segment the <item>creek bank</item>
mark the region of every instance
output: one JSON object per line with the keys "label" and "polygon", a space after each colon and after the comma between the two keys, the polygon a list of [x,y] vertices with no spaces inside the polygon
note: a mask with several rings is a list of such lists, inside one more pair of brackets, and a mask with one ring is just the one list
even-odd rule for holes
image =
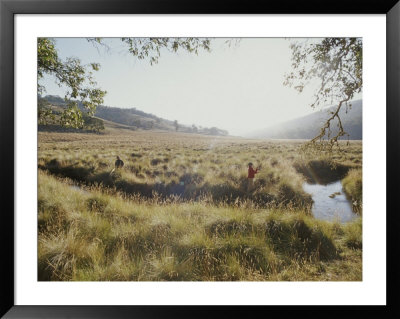
{"label": "creek bank", "polygon": [[353,210],[353,204],[346,196],[341,182],[339,179],[338,181],[324,185],[320,184],[303,183],[303,190],[311,195],[313,200],[312,211],[313,216],[318,219],[330,221],[335,221],[337,220],[341,223],[345,223],[353,220],[359,217]]}

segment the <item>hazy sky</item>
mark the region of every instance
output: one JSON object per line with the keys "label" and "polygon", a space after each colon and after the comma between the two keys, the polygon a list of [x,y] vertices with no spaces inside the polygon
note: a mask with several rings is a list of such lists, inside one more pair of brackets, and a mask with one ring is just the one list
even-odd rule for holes
{"label": "hazy sky", "polygon": [[[101,64],[100,71],[93,74],[100,87],[108,92],[103,105],[125,108],[135,107],[140,110],[171,120],[176,120],[180,123],[190,125],[194,124],[209,127],[215,126],[227,130],[233,135],[239,135],[301,116],[312,112],[310,105],[315,87],[309,87],[300,94],[294,89],[283,86],[285,72],[291,71],[291,59],[290,40],[279,38],[243,38],[237,46],[230,47],[225,44],[225,39],[213,39],[211,53],[201,52],[197,55],[181,51],[177,54],[162,50],[158,64],[151,66],[147,60],[138,60],[129,54],[119,39],[105,39],[107,43],[113,48],[109,51],[95,48],[83,38],[60,38],[55,40],[60,57],[64,59],[72,56],[80,58],[83,63],[97,62]],[[63,89],[54,84],[54,79],[47,77],[42,82],[47,90],[45,94],[65,96]]]}

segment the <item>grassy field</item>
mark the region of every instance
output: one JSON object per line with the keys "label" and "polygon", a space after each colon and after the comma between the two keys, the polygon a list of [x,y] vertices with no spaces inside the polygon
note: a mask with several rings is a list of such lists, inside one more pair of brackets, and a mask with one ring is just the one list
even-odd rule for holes
{"label": "grassy field", "polygon": [[[362,142],[352,142],[331,158],[307,158],[299,152],[302,141],[265,141],[226,137],[215,137],[192,134],[124,130],[120,128],[108,128],[105,134],[39,132],[38,171],[38,280],[185,280],[189,281],[240,280],[246,281],[279,280],[362,280],[362,218],[347,224],[320,221],[313,218],[310,212],[312,200],[301,188],[304,181],[327,182],[341,178],[348,197],[352,199],[361,215],[362,163]],[[255,190],[247,192],[247,165],[251,161],[262,170],[256,175]],[[125,162],[124,167],[111,173],[117,154]]]}

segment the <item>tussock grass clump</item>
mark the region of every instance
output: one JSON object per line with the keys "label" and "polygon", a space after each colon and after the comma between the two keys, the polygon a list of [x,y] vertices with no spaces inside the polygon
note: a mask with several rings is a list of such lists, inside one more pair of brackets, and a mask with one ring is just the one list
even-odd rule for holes
{"label": "tussock grass clump", "polygon": [[150,163],[150,164],[154,166],[158,165],[158,164],[163,162],[163,160],[158,158],[155,158],[151,160]]}
{"label": "tussock grass clump", "polygon": [[311,227],[302,219],[297,218],[286,221],[282,221],[272,220],[267,223],[266,228],[267,239],[273,244],[276,250],[283,254],[296,259],[301,258],[321,260],[326,260],[333,259],[338,257],[337,249],[331,237],[317,224]]}
{"label": "tussock grass clump", "polygon": [[362,249],[362,226],[361,219],[350,224],[346,225],[343,227],[344,231],[344,239],[347,246],[348,247],[354,249]]}
{"label": "tussock grass clump", "polygon": [[108,202],[106,198],[98,196],[93,196],[95,197],[91,197],[86,200],[86,204],[89,210],[93,212],[105,213],[104,212],[108,204]]}
{"label": "tussock grass clump", "polygon": [[211,236],[221,237],[239,235],[248,235],[254,232],[254,226],[251,222],[247,221],[225,220],[218,220],[206,226],[205,230],[208,235]]}
{"label": "tussock grass clump", "polygon": [[43,237],[39,238],[38,253],[40,257],[38,265],[38,280],[60,280],[62,281],[71,280],[78,269],[90,267],[98,262],[101,258],[103,254],[101,245],[97,242],[88,243],[84,238],[80,237],[72,229],[64,236],[58,235],[47,237]]}
{"label": "tussock grass clump", "polygon": [[342,181],[343,188],[345,192],[351,199],[353,203],[353,208],[355,208],[355,211],[361,213],[362,209],[362,170],[360,169],[351,169],[346,176]]}
{"label": "tussock grass clump", "polygon": [[58,203],[49,203],[44,200],[40,199],[38,201],[38,232],[54,232],[67,229],[69,222],[66,210]]}

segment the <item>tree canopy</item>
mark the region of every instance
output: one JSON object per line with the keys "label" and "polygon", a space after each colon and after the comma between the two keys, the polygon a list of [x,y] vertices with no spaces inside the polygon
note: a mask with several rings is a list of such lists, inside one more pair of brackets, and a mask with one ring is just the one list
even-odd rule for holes
{"label": "tree canopy", "polygon": [[[333,147],[339,147],[339,139],[344,136],[348,136],[343,127],[339,112],[343,106],[347,108],[351,106],[350,102],[356,93],[362,92],[362,38],[324,38],[318,41],[314,39],[292,42],[290,46],[292,50],[292,65],[293,71],[285,75],[284,85],[292,87],[300,92],[312,81],[315,80],[319,81],[318,87],[314,95],[314,101],[310,106],[315,107],[328,102],[332,104],[337,103],[336,109],[330,112],[330,115],[321,128],[320,133],[308,142],[305,146],[311,146],[323,151],[332,151]],[[337,120],[338,129],[336,133],[332,135],[331,126],[335,119]]]}
{"label": "tree canopy", "polygon": [[[47,104],[41,103],[38,99],[38,122],[43,124],[47,123],[49,118],[66,127],[82,128],[84,124],[84,119],[81,111],[78,107],[78,100],[82,103],[89,116],[94,116],[97,106],[104,102],[104,97],[107,92],[98,87],[93,75],[93,72],[100,70],[100,64],[96,63],[91,63],[87,65],[82,65],[80,59],[71,57],[63,60],[59,57],[55,40],[50,38],[38,38],[37,55],[37,60],[38,96],[45,92],[45,88],[39,83],[45,74],[54,76],[56,83],[60,86],[65,86],[67,90],[65,97],[67,107],[60,116],[56,118]],[[210,39],[204,38],[121,38],[122,43],[125,45],[129,53],[134,57],[141,60],[148,60],[151,65],[158,63],[163,49],[172,52],[177,52],[181,50],[197,54],[201,50],[210,51]],[[109,48],[102,38],[87,38],[88,42],[94,45]]]}

